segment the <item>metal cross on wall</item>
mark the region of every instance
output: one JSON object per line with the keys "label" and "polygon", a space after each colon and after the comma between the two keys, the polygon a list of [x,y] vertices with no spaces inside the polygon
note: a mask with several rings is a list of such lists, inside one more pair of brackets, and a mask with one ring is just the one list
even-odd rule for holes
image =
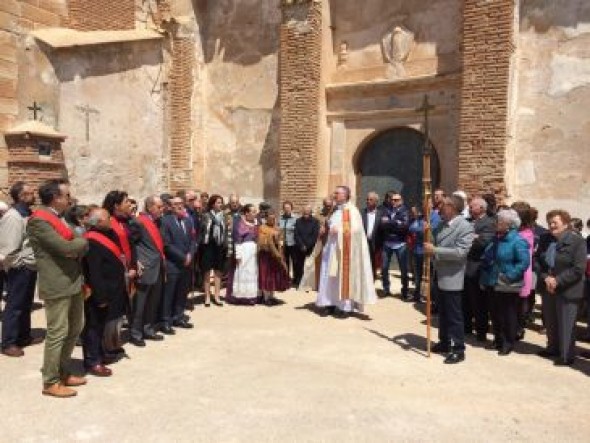
{"label": "metal cross on wall", "polygon": [[77,106],[76,108],[83,113],[84,113],[85,117],[86,125],[86,141],[88,142],[90,139],[90,114],[99,114],[98,110],[91,108],[88,104],[84,106]]}
{"label": "metal cross on wall", "polygon": [[36,122],[38,116],[38,112],[42,110],[42,108],[38,105],[36,101],[35,100],[32,106],[28,106],[28,110],[33,111],[33,118]]}

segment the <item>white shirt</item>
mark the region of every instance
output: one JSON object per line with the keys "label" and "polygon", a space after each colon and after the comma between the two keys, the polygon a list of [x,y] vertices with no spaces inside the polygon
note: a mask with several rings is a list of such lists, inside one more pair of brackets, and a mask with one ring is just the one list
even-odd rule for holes
{"label": "white shirt", "polygon": [[375,224],[376,214],[376,209],[375,209],[370,212],[367,212],[367,238],[370,239],[373,237],[373,233]]}

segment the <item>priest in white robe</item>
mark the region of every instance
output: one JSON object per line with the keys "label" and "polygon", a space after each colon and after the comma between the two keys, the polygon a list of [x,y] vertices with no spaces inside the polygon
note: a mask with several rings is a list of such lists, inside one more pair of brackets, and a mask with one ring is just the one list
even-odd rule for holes
{"label": "priest in white robe", "polygon": [[354,309],[362,313],[365,305],[375,303],[377,299],[368,247],[359,210],[350,201],[350,188],[343,186],[339,186],[334,193],[336,208],[328,221],[328,238],[322,252],[322,260],[318,294],[316,305],[323,309],[323,315],[334,314],[340,317],[347,317]]}

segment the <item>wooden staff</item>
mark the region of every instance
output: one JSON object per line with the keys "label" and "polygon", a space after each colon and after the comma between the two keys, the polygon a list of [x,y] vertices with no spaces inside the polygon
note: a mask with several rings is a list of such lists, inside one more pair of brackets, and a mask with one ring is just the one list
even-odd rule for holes
{"label": "wooden staff", "polygon": [[[424,243],[432,243],[432,232],[430,224],[432,204],[431,154],[431,148],[429,140],[429,129],[428,112],[435,107],[429,104],[428,95],[425,95],[423,104],[417,111],[424,112],[424,136],[423,159],[423,175],[422,179],[423,189],[423,203],[424,207],[423,211],[424,223]],[[430,254],[424,254],[423,271],[423,292],[426,297],[426,323],[427,329],[426,333],[427,345],[427,356],[431,357],[431,322],[432,324],[431,311],[432,300],[431,297],[431,258]]]}

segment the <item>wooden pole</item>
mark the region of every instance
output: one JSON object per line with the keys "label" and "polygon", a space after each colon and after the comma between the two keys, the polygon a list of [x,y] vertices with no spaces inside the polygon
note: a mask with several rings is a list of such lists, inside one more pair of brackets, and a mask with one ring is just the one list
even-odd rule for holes
{"label": "wooden pole", "polygon": [[[423,191],[423,199],[424,235],[424,243],[432,243],[432,232],[430,224],[432,205],[431,153],[431,148],[429,138],[429,127],[428,112],[435,107],[429,105],[428,95],[425,95],[423,105],[418,111],[424,112],[424,135],[423,158],[423,175],[422,179]],[[427,329],[426,333],[427,349],[427,355],[431,358],[431,322],[432,324],[431,311],[432,302],[431,295],[431,256],[425,253],[423,267],[423,292],[426,297],[426,323]]]}

